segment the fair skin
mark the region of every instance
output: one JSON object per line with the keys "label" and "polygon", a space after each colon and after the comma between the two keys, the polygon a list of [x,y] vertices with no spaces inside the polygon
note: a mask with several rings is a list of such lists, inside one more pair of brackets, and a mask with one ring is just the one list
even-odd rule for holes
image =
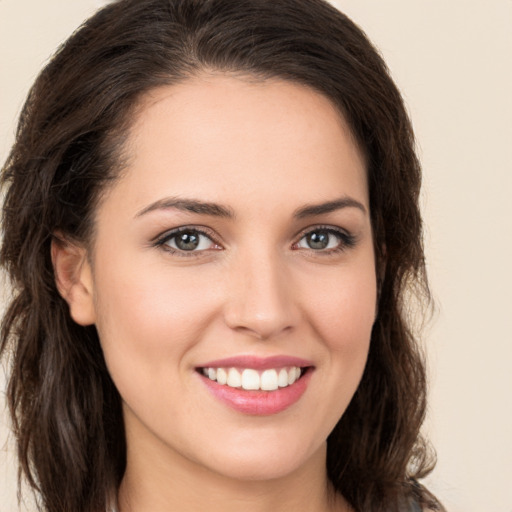
{"label": "fair skin", "polygon": [[[375,263],[364,160],[340,114],[325,97],[303,86],[279,80],[258,81],[217,74],[197,77],[175,86],[158,89],[145,97],[129,134],[127,167],[102,199],[97,211],[95,236],[89,251],[71,244],[54,244],[52,252],[59,290],[69,303],[72,318],[81,325],[96,325],[109,370],[122,398],[127,440],[127,468],[119,493],[120,512],[221,511],[309,511],[349,510],[342,497],[331,494],[325,470],[326,438],[345,410],[358,385],[366,362],[376,305]],[[218,382],[203,374],[229,371],[233,365],[240,376],[249,369],[263,387],[263,371],[297,375],[274,390],[246,390],[234,381]]]}

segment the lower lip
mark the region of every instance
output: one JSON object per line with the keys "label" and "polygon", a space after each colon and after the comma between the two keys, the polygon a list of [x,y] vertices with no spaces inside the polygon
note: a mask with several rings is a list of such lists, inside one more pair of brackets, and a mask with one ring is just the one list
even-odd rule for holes
{"label": "lower lip", "polygon": [[233,409],[244,414],[255,415],[269,415],[276,414],[288,408],[299,401],[306,389],[310,380],[312,372],[311,367],[298,380],[291,385],[273,391],[249,390],[244,390],[241,388],[233,388],[226,385],[222,385],[202,375],[199,375],[211,393],[218,399]]}

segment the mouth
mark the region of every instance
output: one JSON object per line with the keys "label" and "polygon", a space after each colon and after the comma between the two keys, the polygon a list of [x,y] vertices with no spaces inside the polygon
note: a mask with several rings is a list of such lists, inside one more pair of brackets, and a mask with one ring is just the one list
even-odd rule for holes
{"label": "mouth", "polygon": [[314,369],[313,363],[300,359],[280,356],[263,359],[247,357],[226,359],[212,362],[196,367],[196,372],[213,396],[236,411],[251,415],[269,415],[278,413],[290,407],[300,399],[306,390]]}
{"label": "mouth", "polygon": [[259,370],[252,368],[244,368],[206,367],[198,368],[198,371],[207,378],[219,384],[233,388],[239,388],[248,391],[273,391],[293,385],[298,380],[299,380],[310,367],[290,366],[292,367],[272,368],[263,370]]}

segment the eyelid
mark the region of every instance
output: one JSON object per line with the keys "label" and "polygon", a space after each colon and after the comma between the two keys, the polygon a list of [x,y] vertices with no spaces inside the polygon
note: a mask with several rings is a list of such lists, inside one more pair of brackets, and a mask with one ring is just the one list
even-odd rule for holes
{"label": "eyelid", "polygon": [[184,251],[167,246],[165,245],[169,240],[183,232],[192,231],[196,232],[208,238],[216,245],[222,248],[222,244],[219,240],[220,237],[212,230],[204,226],[192,225],[184,225],[171,229],[159,234],[151,240],[151,244],[156,247],[161,247],[172,253],[190,257],[197,256],[209,250],[191,251]]}
{"label": "eyelid", "polygon": [[[357,238],[354,234],[347,230],[338,226],[320,224],[318,225],[309,226],[301,230],[295,237],[296,241],[292,245],[296,246],[304,237],[313,232],[322,230],[333,234],[334,235],[339,237],[340,243],[337,247],[323,250],[319,250],[309,249],[309,251],[315,253],[326,255],[346,250],[354,246],[357,242]],[[303,249],[307,251],[308,249]]]}

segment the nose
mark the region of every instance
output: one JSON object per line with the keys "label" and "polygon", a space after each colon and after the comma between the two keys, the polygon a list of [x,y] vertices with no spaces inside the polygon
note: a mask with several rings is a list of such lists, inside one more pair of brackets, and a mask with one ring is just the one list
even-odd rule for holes
{"label": "nose", "polygon": [[224,315],[226,324],[232,329],[257,339],[264,340],[276,337],[295,328],[300,317],[298,304],[294,292],[294,285],[286,266],[276,255],[259,253],[241,257],[229,274]]}

